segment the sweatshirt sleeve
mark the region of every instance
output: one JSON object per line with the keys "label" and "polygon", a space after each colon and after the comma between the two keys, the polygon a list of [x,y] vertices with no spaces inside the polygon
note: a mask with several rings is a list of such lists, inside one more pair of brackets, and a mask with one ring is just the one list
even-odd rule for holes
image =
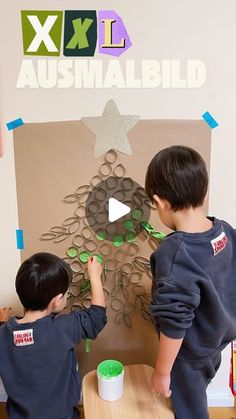
{"label": "sweatshirt sleeve", "polygon": [[75,343],[79,343],[83,339],[89,338],[90,339],[95,339],[99,333],[105,326],[107,322],[106,310],[103,306],[91,305],[88,309],[80,310],[75,310],[71,315],[73,316],[74,332],[74,339]]}
{"label": "sweatshirt sleeve", "polygon": [[152,297],[151,313],[155,320],[158,328],[163,334],[170,338],[179,339],[184,337],[187,329],[190,327],[194,318],[194,310],[198,307],[200,300],[200,294],[187,289],[181,288],[170,282],[170,278],[159,278],[154,285]]}
{"label": "sweatshirt sleeve", "polygon": [[184,337],[187,329],[191,327],[194,316],[194,312],[200,304],[200,292],[199,281],[201,274],[199,268],[186,252],[185,248],[177,242],[172,246],[166,244],[161,251],[154,252],[151,258],[151,265],[153,277],[151,313],[156,323],[158,330],[168,337],[175,339],[179,339]]}

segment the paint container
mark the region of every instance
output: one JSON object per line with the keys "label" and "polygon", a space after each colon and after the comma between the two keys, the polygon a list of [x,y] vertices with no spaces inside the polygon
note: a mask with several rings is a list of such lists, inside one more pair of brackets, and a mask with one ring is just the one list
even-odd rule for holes
{"label": "paint container", "polygon": [[123,394],[124,370],[123,364],[118,361],[114,360],[105,360],[99,364],[97,368],[98,386],[98,393],[101,398],[106,401],[115,401],[121,398]]}

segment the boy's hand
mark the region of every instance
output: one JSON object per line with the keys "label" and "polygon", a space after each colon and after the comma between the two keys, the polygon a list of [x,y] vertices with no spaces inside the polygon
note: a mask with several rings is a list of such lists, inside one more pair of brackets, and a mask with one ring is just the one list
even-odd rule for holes
{"label": "boy's hand", "polygon": [[152,376],[151,381],[151,389],[153,393],[158,393],[162,394],[165,398],[169,398],[171,396],[170,383],[170,374],[166,375],[162,375],[160,374],[155,370]]}
{"label": "boy's hand", "polygon": [[88,262],[88,272],[90,280],[97,279],[95,278],[100,278],[102,273],[103,269],[102,265],[99,263],[96,256],[95,256],[91,258],[90,258]]}
{"label": "boy's hand", "polygon": [[8,320],[10,316],[10,309],[6,307],[2,308],[0,308],[0,322],[4,322],[8,321]]}

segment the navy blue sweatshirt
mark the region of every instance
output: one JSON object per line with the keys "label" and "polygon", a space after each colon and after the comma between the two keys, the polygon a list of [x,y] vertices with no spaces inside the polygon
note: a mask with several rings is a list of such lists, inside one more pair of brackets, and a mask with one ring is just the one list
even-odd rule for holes
{"label": "navy blue sweatshirt", "polygon": [[194,361],[201,361],[212,355],[217,351],[223,349],[228,343],[236,338],[236,232],[230,225],[223,221],[209,217],[213,223],[213,227],[208,231],[201,233],[189,233],[178,231],[172,233],[165,238],[158,249],[151,255],[151,266],[153,277],[153,282],[151,312],[156,322],[157,330],[168,337],[175,339],[184,338],[178,357],[185,360]]}
{"label": "navy blue sweatshirt", "polygon": [[8,322],[0,327],[0,375],[3,381],[8,397],[9,418],[14,419],[71,419],[73,415],[73,410],[80,399],[81,387],[81,380],[78,370],[74,348],[81,340],[86,338],[95,339],[98,333],[102,330],[106,323],[106,311],[103,307],[93,305],[87,310],[77,310],[67,315],[54,316],[50,314],[32,323],[18,324],[15,318],[11,318]]}

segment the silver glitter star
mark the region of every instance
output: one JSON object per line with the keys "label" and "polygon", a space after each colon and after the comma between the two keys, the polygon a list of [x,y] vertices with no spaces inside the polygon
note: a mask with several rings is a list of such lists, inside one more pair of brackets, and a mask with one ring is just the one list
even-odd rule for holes
{"label": "silver glitter star", "polygon": [[113,149],[129,155],[133,154],[128,140],[127,133],[136,125],[140,118],[139,116],[129,115],[120,115],[119,111],[116,104],[113,100],[109,100],[106,105],[103,112],[102,116],[98,117],[85,117],[80,120],[89,128],[89,129],[95,133],[96,137],[95,147],[94,154],[96,158],[104,154],[109,150]]}

